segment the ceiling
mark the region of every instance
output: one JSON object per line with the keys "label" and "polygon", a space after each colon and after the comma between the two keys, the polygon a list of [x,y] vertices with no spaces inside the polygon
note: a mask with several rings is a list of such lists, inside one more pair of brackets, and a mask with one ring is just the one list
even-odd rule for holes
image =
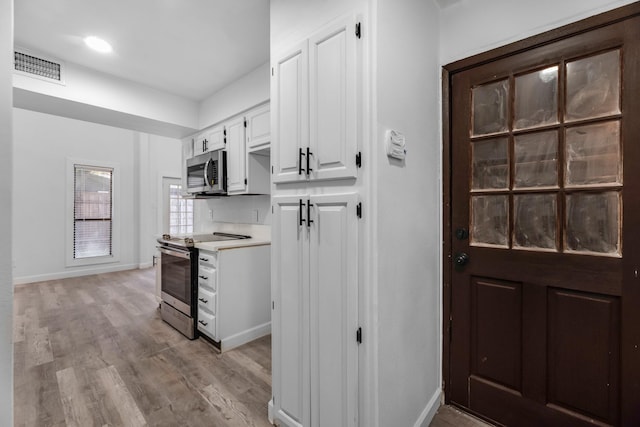
{"label": "ceiling", "polygon": [[[15,46],[70,63],[74,63],[197,101],[206,98],[233,81],[258,67],[269,60],[269,0],[23,0],[14,2]],[[101,54],[90,50],[83,44],[83,37],[96,34],[111,43],[114,51],[109,54]]]}

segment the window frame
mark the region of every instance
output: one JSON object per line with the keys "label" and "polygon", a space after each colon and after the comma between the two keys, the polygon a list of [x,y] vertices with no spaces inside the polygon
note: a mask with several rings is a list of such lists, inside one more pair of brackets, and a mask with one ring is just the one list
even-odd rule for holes
{"label": "window frame", "polygon": [[[66,225],[65,260],[66,267],[73,267],[116,263],[120,261],[120,179],[120,167],[118,163],[72,158],[67,158],[66,165]],[[74,258],[74,233],[75,219],[74,215],[75,189],[75,165],[90,167],[103,168],[107,168],[112,170],[111,197],[112,208],[111,219],[112,224],[111,245],[112,252],[111,255],[82,258]]]}

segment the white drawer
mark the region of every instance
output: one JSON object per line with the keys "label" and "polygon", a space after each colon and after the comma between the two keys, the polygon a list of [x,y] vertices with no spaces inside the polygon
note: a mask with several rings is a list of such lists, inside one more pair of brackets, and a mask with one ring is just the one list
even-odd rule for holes
{"label": "white drawer", "polygon": [[217,290],[216,279],[216,269],[211,267],[199,266],[198,275],[198,285],[209,288],[212,292]]}
{"label": "white drawer", "polygon": [[198,292],[198,303],[199,309],[203,308],[207,310],[214,315],[216,314],[216,293],[210,291],[203,287],[199,287]]}
{"label": "white drawer", "polygon": [[215,328],[216,320],[216,316],[213,315],[199,308],[198,313],[198,330],[204,333],[213,339],[216,339]]}
{"label": "white drawer", "polygon": [[200,267],[208,267],[215,268],[217,263],[217,254],[212,252],[208,252],[200,251],[198,257],[198,263]]}

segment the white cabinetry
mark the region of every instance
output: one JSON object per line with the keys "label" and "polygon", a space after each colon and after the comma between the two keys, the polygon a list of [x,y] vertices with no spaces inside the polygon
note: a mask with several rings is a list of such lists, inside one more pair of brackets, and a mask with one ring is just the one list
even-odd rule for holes
{"label": "white cabinetry", "polygon": [[264,150],[270,147],[271,138],[270,107],[268,103],[248,111],[245,118],[247,124],[246,129],[246,144],[247,152],[254,152],[257,150]]}
{"label": "white cabinetry", "polygon": [[224,128],[221,126],[216,126],[197,135],[194,141],[194,156],[219,149],[223,149],[225,147],[224,134]]}
{"label": "white cabinetry", "polygon": [[270,143],[269,105],[267,104],[253,109],[242,115],[225,122],[227,159],[228,189],[229,195],[246,194],[270,194],[270,154],[268,150]]}
{"label": "white cabinetry", "polygon": [[273,257],[272,295],[274,301],[272,346],[273,356],[273,414],[284,426],[357,426],[358,345],[356,338],[358,327],[358,237],[357,194],[317,195],[275,196],[272,201],[274,206],[272,240],[274,250]]}
{"label": "white cabinetry", "polygon": [[270,245],[263,245],[212,251],[199,250],[198,259],[198,331],[212,340],[221,350],[225,351],[270,333],[271,329],[270,302]]}
{"label": "white cabinetry", "polygon": [[356,157],[358,144],[357,131],[357,84],[358,56],[356,50],[355,18],[347,18],[326,27],[284,53],[277,55],[273,64],[272,102],[274,115],[272,134],[278,142],[273,148],[274,183],[299,181],[353,178],[357,177]]}
{"label": "white cabinetry", "polygon": [[227,190],[229,194],[240,193],[244,192],[247,184],[246,167],[246,158],[245,125],[244,116],[238,116],[225,123],[227,162]]}

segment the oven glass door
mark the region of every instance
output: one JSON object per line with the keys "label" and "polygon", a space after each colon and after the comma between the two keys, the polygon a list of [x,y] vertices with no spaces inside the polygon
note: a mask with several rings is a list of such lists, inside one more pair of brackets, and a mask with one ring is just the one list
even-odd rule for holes
{"label": "oven glass door", "polygon": [[161,254],[161,291],[175,298],[187,306],[191,307],[192,301],[192,285],[191,281],[192,277],[192,268],[191,253],[188,251],[182,251],[164,248],[160,248]]}

